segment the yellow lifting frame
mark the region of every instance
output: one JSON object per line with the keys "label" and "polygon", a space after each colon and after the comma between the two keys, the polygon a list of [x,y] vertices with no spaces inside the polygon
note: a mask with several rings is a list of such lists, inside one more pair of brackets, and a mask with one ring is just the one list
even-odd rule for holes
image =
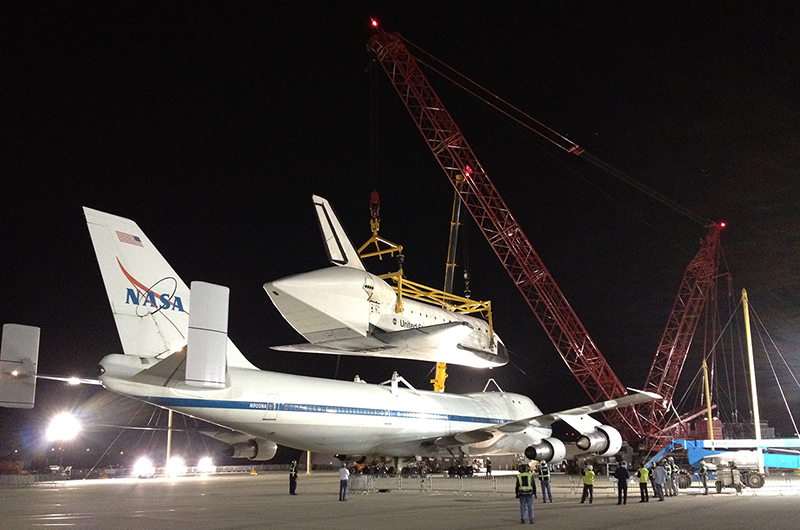
{"label": "yellow lifting frame", "polygon": [[[383,279],[390,279],[396,284],[392,286],[397,295],[396,312],[403,313],[403,296],[437,305],[447,310],[463,314],[474,313],[483,313],[488,320],[489,332],[489,340],[493,341],[493,325],[490,301],[477,301],[440,290],[435,289],[404,279],[401,259],[401,265],[399,271],[379,276]],[[372,235],[357,251],[361,258],[377,257],[382,260],[384,254],[392,256],[396,253],[402,256],[403,247],[378,235],[380,224],[378,218],[374,217],[370,223]],[[434,385],[434,392],[443,392],[447,376],[446,369],[446,363],[437,362],[435,379],[431,380]],[[374,244],[376,250],[369,252],[364,252],[368,247]]]}
{"label": "yellow lifting frame", "polygon": [[[379,236],[375,230],[372,237],[359,248],[357,252],[362,259],[377,256],[381,261],[384,254],[388,254],[392,256],[396,253],[402,253],[403,247],[387,240]],[[371,244],[374,243],[376,250],[368,253],[364,253],[365,249]],[[388,248],[381,248],[381,243],[388,245]]]}
{"label": "yellow lifting frame", "polygon": [[491,307],[491,301],[478,301],[456,295],[422,285],[403,278],[402,271],[379,276],[383,279],[392,280],[395,284],[393,288],[398,295],[396,310],[399,314],[403,312],[403,296],[438,305],[447,310],[461,314],[476,313],[481,313],[487,318],[489,327],[489,339],[493,340],[493,327]]}
{"label": "yellow lifting frame", "polygon": [[[377,256],[381,261],[384,254],[388,254],[393,257],[396,252],[402,254],[403,246],[392,242],[378,235],[380,224],[378,219],[371,219],[370,223],[372,234],[372,236],[356,251],[362,259]],[[364,253],[365,249],[372,244],[374,244],[376,249],[374,252]],[[381,244],[385,244],[388,248],[381,248]]]}

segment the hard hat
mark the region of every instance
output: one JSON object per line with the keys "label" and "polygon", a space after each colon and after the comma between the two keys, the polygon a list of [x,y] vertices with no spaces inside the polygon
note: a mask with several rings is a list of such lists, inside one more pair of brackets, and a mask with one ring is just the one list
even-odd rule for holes
{"label": "hard hat", "polygon": [[587,468],[588,470],[592,470],[593,468],[593,466],[592,465],[588,465]]}

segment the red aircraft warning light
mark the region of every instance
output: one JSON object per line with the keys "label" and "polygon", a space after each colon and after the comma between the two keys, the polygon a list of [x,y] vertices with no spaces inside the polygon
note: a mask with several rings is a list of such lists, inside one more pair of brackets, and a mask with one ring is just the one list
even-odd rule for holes
{"label": "red aircraft warning light", "polygon": [[371,18],[370,25],[371,23],[371,27],[376,28],[378,27],[378,22],[375,18]]}

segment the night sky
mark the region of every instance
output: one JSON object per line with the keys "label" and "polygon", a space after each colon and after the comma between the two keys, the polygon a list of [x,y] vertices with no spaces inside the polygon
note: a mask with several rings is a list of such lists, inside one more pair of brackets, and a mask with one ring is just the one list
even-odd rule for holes
{"label": "night sky", "polygon": [[[751,2],[478,2],[441,8],[430,2],[351,2],[172,3],[118,3],[96,7],[44,2],[4,2],[0,9],[1,104],[0,137],[0,321],[41,326],[40,373],[94,376],[98,359],[121,350],[81,209],[83,205],[134,219],[186,282],[204,280],[231,287],[230,336],[250,360],[264,369],[324,377],[382,382],[396,370],[418,388],[430,388],[431,365],[413,362],[280,353],[268,346],[303,341],[275,310],[261,287],[264,282],[328,265],[311,204],[312,193],[328,198],[357,246],[369,237],[369,193],[377,188],[381,195],[381,235],[404,246],[408,279],[441,287],[453,194],[448,182],[380,68],[368,70],[369,15],[378,16],[386,30],[395,31],[608,162],[703,217],[729,223],[723,233],[724,269],[731,273],[734,306],[743,287],[793,370],[798,368],[800,308],[800,8],[763,8]],[[429,72],[429,77],[513,213],[618,377],[628,386],[642,387],[685,268],[705,233],[704,227],[502,120],[486,106]],[[589,401],[470,219],[463,230],[474,299],[493,300],[495,328],[514,355],[515,364],[488,372],[450,366],[447,392],[480,391],[490,376],[505,390],[529,394],[545,411],[575,406]],[[97,423],[146,425],[152,406],[132,417],[140,405],[97,388],[78,389],[40,380],[37,407],[31,411],[1,411],[0,456],[20,444],[33,448],[46,417],[65,406],[77,409]],[[764,418],[786,435],[793,431],[767,367],[759,368]],[[785,387],[791,406],[800,407],[797,385]],[[684,372],[690,380],[700,363],[696,354]],[[386,263],[367,264],[378,273],[393,268]],[[371,82],[378,97],[370,105]]]}

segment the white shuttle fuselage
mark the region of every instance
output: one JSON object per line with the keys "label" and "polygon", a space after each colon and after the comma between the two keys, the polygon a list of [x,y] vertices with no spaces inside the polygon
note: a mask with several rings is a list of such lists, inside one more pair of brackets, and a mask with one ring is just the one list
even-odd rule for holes
{"label": "white shuttle fuselage", "polygon": [[332,267],[291,276],[264,284],[264,289],[287,322],[306,339],[308,343],[271,347],[278,350],[299,352],[424,360],[482,368],[502,366],[508,362],[508,354],[502,341],[485,320],[476,317],[455,312],[405,296],[400,304],[398,293],[384,279],[367,271],[328,201],[315,195],[313,200],[326,248]]}

